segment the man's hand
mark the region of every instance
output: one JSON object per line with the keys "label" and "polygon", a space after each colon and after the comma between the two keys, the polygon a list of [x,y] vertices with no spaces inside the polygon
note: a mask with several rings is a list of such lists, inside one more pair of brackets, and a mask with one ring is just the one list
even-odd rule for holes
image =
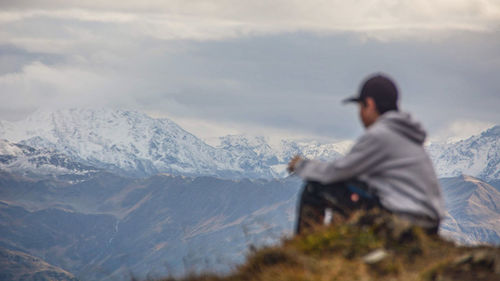
{"label": "man's hand", "polygon": [[297,155],[293,157],[288,164],[288,165],[287,169],[289,173],[293,173],[295,170],[295,166],[298,162],[303,160],[303,158]]}

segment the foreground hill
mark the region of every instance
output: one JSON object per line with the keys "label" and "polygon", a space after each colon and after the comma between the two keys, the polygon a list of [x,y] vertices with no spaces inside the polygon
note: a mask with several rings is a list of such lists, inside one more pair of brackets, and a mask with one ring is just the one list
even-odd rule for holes
{"label": "foreground hill", "polygon": [[184,278],[173,278],[159,279],[165,281],[220,281],[257,280],[261,281],[292,280],[406,280],[436,281],[441,280],[487,281],[500,280],[500,247],[459,247],[436,236],[429,236],[420,228],[411,226],[406,222],[388,214],[376,210],[366,213],[357,213],[348,223],[321,228],[309,234],[302,235],[285,241],[279,246],[261,249],[249,255],[245,263],[228,275],[206,274],[189,276]]}

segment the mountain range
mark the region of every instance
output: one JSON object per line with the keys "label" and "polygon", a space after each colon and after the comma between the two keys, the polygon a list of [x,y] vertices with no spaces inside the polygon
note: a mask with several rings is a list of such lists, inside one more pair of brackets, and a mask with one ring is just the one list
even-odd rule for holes
{"label": "mountain range", "polygon": [[464,174],[477,177],[487,181],[500,180],[500,126],[496,125],[479,134],[457,142],[429,144],[428,150],[434,163],[437,173],[440,177],[449,177],[458,176]]}
{"label": "mountain range", "polygon": [[[15,122],[0,121],[0,139],[41,150],[50,150],[64,155],[81,164],[104,169],[127,176],[144,177],[162,173],[168,173],[191,176],[205,175],[226,178],[281,178],[287,176],[286,165],[290,158],[297,154],[310,158],[325,160],[335,159],[345,154],[352,142],[347,141],[327,143],[297,141],[285,139],[277,144],[270,144],[266,138],[241,135],[232,135],[221,137],[217,146],[209,145],[201,139],[186,131],[168,118],[156,119],[139,112],[103,109],[68,109],[50,112],[46,111],[38,111],[23,120]],[[465,174],[489,181],[500,179],[500,126],[495,126],[480,134],[455,143],[433,143],[427,146],[439,177],[450,177]]]}
{"label": "mountain range", "polygon": [[[243,260],[246,253],[255,247],[275,243],[284,235],[292,234],[297,196],[302,184],[298,178],[286,176],[286,164],[293,155],[300,154],[306,157],[327,160],[340,157],[348,151],[350,142],[325,143],[285,140],[273,145],[266,138],[235,135],[221,137],[217,146],[211,146],[167,119],[155,119],[136,111],[72,109],[52,112],[37,112],[25,120],[14,122],[0,121],[0,259],[0,274],[11,274],[1,280],[19,280],[19,272],[9,270],[16,261],[28,280],[50,278],[54,280],[118,280],[135,276],[144,277],[204,270],[225,272]],[[500,193],[499,152],[500,126],[495,126],[471,138],[453,143],[431,143],[427,148],[433,160],[441,182],[448,212],[440,230],[440,234],[462,244],[500,243]]]}
{"label": "mountain range", "polygon": [[169,119],[155,119],[139,112],[116,110],[69,109],[50,112],[38,111],[21,121],[15,122],[0,121],[0,137],[9,141],[39,149],[52,149],[64,154],[78,162],[130,176],[149,176],[162,172],[195,176],[208,175],[229,178],[265,178],[282,177],[286,175],[285,166],[289,158],[298,153],[317,158],[331,159],[339,156],[344,144],[331,144],[307,143],[284,140],[277,146],[270,146],[263,137],[227,136],[221,137],[219,146],[213,147],[183,129]]}

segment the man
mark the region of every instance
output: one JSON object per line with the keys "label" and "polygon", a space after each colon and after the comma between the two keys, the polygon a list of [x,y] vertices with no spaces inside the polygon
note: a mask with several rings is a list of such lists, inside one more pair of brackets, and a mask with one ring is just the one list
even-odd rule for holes
{"label": "man", "polygon": [[424,228],[430,233],[437,233],[440,221],[444,215],[444,203],[438,182],[431,161],[423,147],[426,134],[421,125],[408,114],[398,110],[398,89],[390,79],[382,75],[375,75],[364,81],[357,97],[349,98],[344,101],[358,104],[360,118],[366,130],[354,145],[349,153],[342,158],[332,162],[324,162],[303,159],[296,155],[287,166],[290,173],[294,172],[308,182],[301,196],[297,226],[297,234],[323,221],[325,210],[332,208],[344,215],[348,215],[349,211],[356,208],[369,208],[378,206]]}

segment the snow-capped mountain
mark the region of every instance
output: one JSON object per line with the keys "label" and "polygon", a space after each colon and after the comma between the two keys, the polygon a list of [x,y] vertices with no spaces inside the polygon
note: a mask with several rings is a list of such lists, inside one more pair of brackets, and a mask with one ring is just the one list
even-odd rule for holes
{"label": "snow-capped mountain", "polygon": [[[227,178],[270,178],[287,176],[286,167],[289,159],[298,154],[311,159],[332,160],[344,155],[353,143],[349,141],[326,143],[285,140],[271,144],[266,138],[241,135],[232,135],[219,138],[219,146],[214,147],[186,131],[169,119],[155,119],[139,112],[103,109],[70,109],[51,112],[36,112],[24,120],[16,122],[0,121],[0,139],[29,146],[39,150],[48,150],[55,151],[83,164],[135,176],[148,176],[162,172],[187,175],[209,175]],[[456,143],[434,143],[427,146],[439,177],[450,177],[465,174],[488,181],[500,179],[500,126],[496,126],[478,135]]]}
{"label": "snow-capped mountain", "polygon": [[293,156],[298,155],[311,159],[330,160],[336,159],[344,153],[351,143],[347,141],[338,143],[332,143],[322,144],[316,141],[307,142],[303,141],[282,140],[277,144],[271,144],[263,137],[256,137],[241,135],[229,135],[219,138],[220,144],[217,148],[230,152],[233,157],[244,167],[250,167],[257,166],[271,170],[272,175],[276,177],[284,177],[288,175],[286,168],[289,161]]}
{"label": "snow-capped mountain", "polygon": [[335,143],[329,143],[323,144],[316,141],[312,141],[306,142],[302,141],[296,142],[298,141],[283,140],[280,145],[279,149],[277,149],[277,153],[280,159],[287,161],[297,154],[309,159],[317,159],[327,161],[335,159],[345,154],[350,146],[351,146],[352,142],[346,141]]}
{"label": "snow-capped mountain", "polygon": [[0,139],[0,170],[5,171],[19,173],[24,175],[39,176],[47,175],[60,176],[68,175],[75,177],[89,176],[98,170],[94,168],[83,164],[81,162],[49,148],[42,149],[38,149],[25,145],[12,143],[6,140]]}
{"label": "snow-capped mountain", "polygon": [[441,177],[450,177],[462,175],[462,174],[469,175],[488,181],[500,179],[500,124],[485,131],[480,134],[455,143],[433,144],[429,145],[428,150],[434,163],[437,173]]}
{"label": "snow-capped mountain", "polygon": [[[458,142],[450,143],[432,143],[426,147],[434,164],[438,177],[455,177],[463,174],[476,177],[486,181],[500,180],[500,124],[480,134]],[[316,141],[304,142],[285,140],[276,145],[270,145],[263,137],[233,136],[222,137],[220,148],[230,152],[246,163],[254,163],[258,162],[265,166],[267,165],[272,169],[274,176],[283,177],[287,175],[286,168],[289,159],[298,154],[311,159],[318,159],[326,161],[336,159],[347,153],[353,143],[349,141],[322,144]]]}
{"label": "snow-capped mountain", "polygon": [[[228,152],[231,156],[231,162],[248,171],[254,171],[261,175],[264,175],[268,177],[277,175],[279,172],[272,169],[272,167],[281,164],[279,159],[276,157],[275,152],[263,137],[250,137],[242,135],[230,135],[220,138],[220,145],[216,148]],[[253,173],[250,177],[256,177]]]}
{"label": "snow-capped mountain", "polygon": [[166,172],[188,174],[213,174],[236,173],[244,171],[239,167],[231,163],[229,154],[224,151],[211,147],[198,138],[187,132],[173,122],[167,119],[154,119],[144,114],[136,112],[116,110],[107,110],[71,109],[52,112],[36,112],[25,120],[13,123],[5,122],[0,123],[0,136],[13,142],[17,142],[37,148],[43,148],[50,147],[70,156],[81,159],[89,164],[113,170],[124,171],[133,175],[149,175],[161,172]]}
{"label": "snow-capped mountain", "polygon": [[24,120],[16,122],[0,121],[0,138],[39,149],[50,149],[64,154],[85,164],[135,176],[147,176],[162,172],[189,175],[211,175],[229,178],[266,178],[286,176],[286,164],[293,155],[300,154],[314,158],[330,159],[340,156],[336,149],[343,150],[342,146],[286,141],[277,146],[270,146],[264,137],[232,136],[221,137],[219,147],[212,147],[168,119],[155,119],[141,113],[131,111],[100,109],[69,109],[50,112],[38,111]]}

